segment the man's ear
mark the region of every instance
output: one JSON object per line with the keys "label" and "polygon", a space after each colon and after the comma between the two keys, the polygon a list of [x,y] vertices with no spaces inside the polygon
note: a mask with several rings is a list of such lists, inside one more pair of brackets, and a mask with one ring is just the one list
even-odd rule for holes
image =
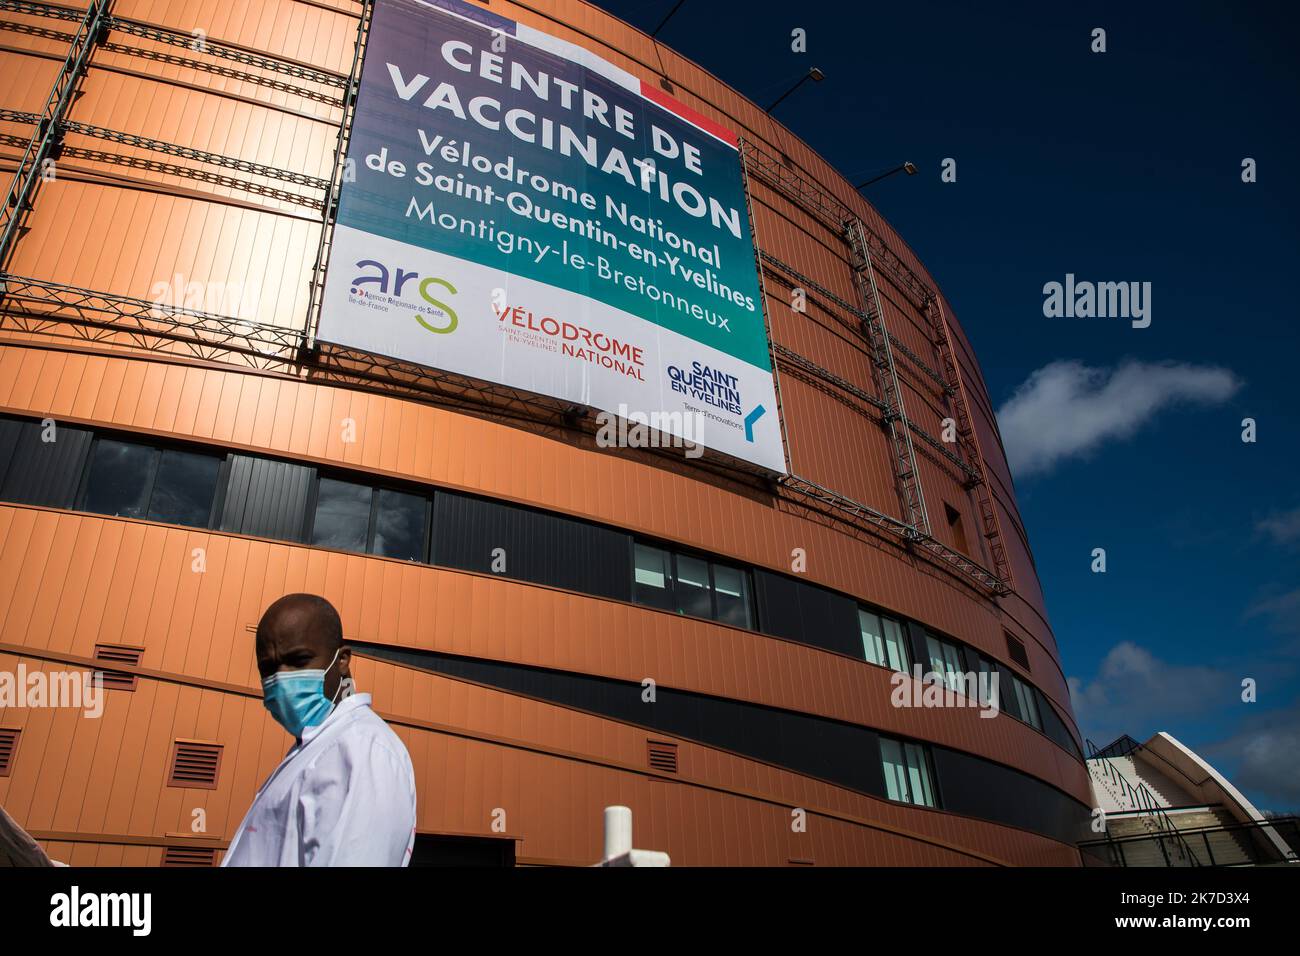
{"label": "man's ear", "polygon": [[338,673],[340,679],[351,676],[350,672],[351,648],[345,645],[340,650],[338,662]]}

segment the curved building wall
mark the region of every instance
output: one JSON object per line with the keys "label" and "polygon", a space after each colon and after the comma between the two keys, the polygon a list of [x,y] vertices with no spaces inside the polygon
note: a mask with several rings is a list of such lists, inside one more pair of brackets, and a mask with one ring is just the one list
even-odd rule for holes
{"label": "curved building wall", "polygon": [[[13,747],[0,804],[63,860],[102,865],[217,860],[257,788],[287,748],[287,737],[262,709],[250,631],[269,601],[288,591],[318,591],[340,608],[347,638],[358,643],[357,680],[408,745],[418,773],[420,834],[509,841],[516,862],[586,864],[600,857],[600,809],[618,802],[634,808],[638,846],[668,851],[676,864],[1078,864],[1072,836],[1092,801],[1073,715],[985,385],[954,310],[903,240],[814,150],[715,77],[624,23],[582,2],[491,3],[491,11],[580,45],[650,83],[742,136],[793,483],[642,451],[597,447],[591,421],[366,357],[309,350],[305,336],[363,4],[349,0],[114,0],[68,104],[55,178],[38,183],[7,257],[0,339],[0,539],[0,670],[91,668],[106,644],[132,653],[97,720],[64,709],[0,707]],[[981,718],[975,708],[894,708],[889,669],[866,662],[853,618],[857,606],[897,620],[912,655],[924,662],[927,634],[953,642],[967,663],[1021,679],[1040,713]],[[203,526],[88,512],[92,448],[109,440],[221,459],[220,490]],[[0,8],[0,185],[15,178],[87,7],[65,2],[28,14]],[[936,547],[897,533],[905,514],[876,393],[849,243],[837,221],[847,213],[873,236],[874,272]],[[430,509],[429,538],[414,562],[310,545],[311,508],[322,476],[401,491]],[[742,570],[751,591],[747,627],[639,604],[631,567],[637,542]],[[934,807],[891,800],[882,785],[881,740],[919,744],[935,784]],[[964,398],[983,484],[920,435],[938,436]],[[178,740],[220,753],[213,785],[181,786],[171,773]],[[47,464],[25,443],[44,419],[83,439],[82,457]],[[275,474],[280,524],[235,513],[236,477],[248,472],[252,497]],[[461,551],[515,534],[524,563],[502,575]],[[944,389],[944,351],[924,307],[926,289],[940,297],[960,392]],[[1010,589],[988,587],[1000,541]],[[809,287],[807,312],[791,309],[790,286]],[[791,830],[791,808],[807,810],[807,832]],[[665,698],[640,704],[646,677]]]}

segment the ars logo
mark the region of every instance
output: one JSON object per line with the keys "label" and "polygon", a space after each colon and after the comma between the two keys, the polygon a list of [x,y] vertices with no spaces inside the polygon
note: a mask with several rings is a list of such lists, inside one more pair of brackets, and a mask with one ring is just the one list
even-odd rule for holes
{"label": "ars logo", "polygon": [[416,304],[414,318],[424,329],[437,334],[449,334],[458,327],[458,316],[450,306],[429,294],[430,286],[440,286],[455,296],[457,291],[448,280],[436,277],[420,278],[419,273],[397,268],[395,274],[390,274],[388,267],[376,260],[363,260],[356,263],[359,269],[375,269],[376,275],[361,274],[351,280],[352,294],[366,296],[373,295],[401,299],[409,283],[416,280],[415,289],[425,304]]}

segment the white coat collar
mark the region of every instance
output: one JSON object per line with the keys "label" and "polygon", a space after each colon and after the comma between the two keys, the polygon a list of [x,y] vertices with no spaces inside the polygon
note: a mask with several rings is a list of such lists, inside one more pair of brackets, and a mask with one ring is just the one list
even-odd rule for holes
{"label": "white coat collar", "polygon": [[341,701],[334,707],[323,723],[308,727],[303,730],[299,745],[304,746],[326,729],[331,723],[336,721],[342,715],[362,706],[369,707],[371,703],[371,695],[367,693],[355,693]]}

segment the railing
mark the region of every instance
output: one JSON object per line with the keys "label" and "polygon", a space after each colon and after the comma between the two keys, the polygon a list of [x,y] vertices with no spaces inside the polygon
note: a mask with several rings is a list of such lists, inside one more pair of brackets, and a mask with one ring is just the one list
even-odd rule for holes
{"label": "railing", "polygon": [[[1210,866],[1237,866],[1300,862],[1300,818],[1293,816],[1259,822],[1237,823],[1180,830],[1181,836],[1191,844],[1199,843]],[[1147,843],[1168,838],[1157,834],[1137,834],[1129,837],[1111,837],[1079,843],[1080,849],[1086,851],[1108,851],[1111,859],[1116,865],[1125,867],[1141,865],[1129,861],[1135,849]],[[1219,834],[1229,835],[1249,859],[1245,862],[1216,858],[1210,838]],[[1271,830],[1282,838],[1289,848],[1284,854],[1269,838],[1266,830]]]}
{"label": "railing", "polygon": [[1099,748],[1089,739],[1085,737],[1085,743],[1088,750],[1088,763],[1090,774],[1097,776],[1098,768],[1111,785],[1119,788],[1125,802],[1140,813],[1150,813],[1162,833],[1138,838],[1143,840],[1156,839],[1168,866],[1178,865],[1171,860],[1164,840],[1172,840],[1185,865],[1198,866],[1202,865],[1179,830],[1144,783],[1134,786],[1112,762],[1110,757],[1101,756]]}

